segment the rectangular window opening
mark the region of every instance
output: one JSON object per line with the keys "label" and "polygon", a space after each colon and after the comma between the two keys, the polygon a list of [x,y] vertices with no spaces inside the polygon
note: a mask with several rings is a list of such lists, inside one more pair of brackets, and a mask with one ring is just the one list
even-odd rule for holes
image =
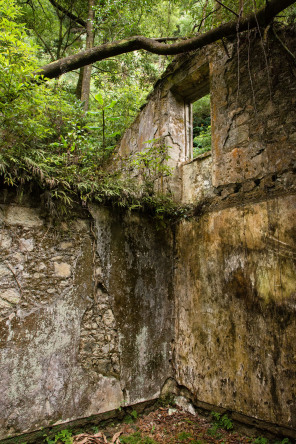
{"label": "rectangular window opening", "polygon": [[182,157],[182,161],[190,161],[200,155],[211,151],[211,112],[210,89],[210,71],[208,62],[206,60],[198,69],[190,71],[187,76],[177,83],[172,86],[172,91],[178,103],[183,102],[184,108],[184,149]]}
{"label": "rectangular window opening", "polygon": [[191,104],[192,134],[192,158],[195,158],[204,153],[211,151],[211,113],[210,94],[207,94],[197,100]]}

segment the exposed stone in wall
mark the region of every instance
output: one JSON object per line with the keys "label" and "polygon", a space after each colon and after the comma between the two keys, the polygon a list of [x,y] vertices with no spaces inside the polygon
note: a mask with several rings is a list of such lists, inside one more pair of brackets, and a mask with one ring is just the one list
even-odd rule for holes
{"label": "exposed stone in wall", "polygon": [[[282,191],[295,186],[295,165],[296,103],[293,92],[296,88],[295,73],[293,63],[273,35],[269,35],[264,49],[259,35],[253,32],[241,38],[238,52],[236,42],[228,42],[226,51],[222,44],[216,44],[194,54],[179,56],[168,68],[150,96],[147,104],[122,139],[119,149],[118,155],[124,157],[146,148],[144,141],[162,137],[171,157],[169,164],[176,169],[171,178],[164,178],[157,190],[171,192],[174,198],[185,203],[196,203],[202,199],[223,194],[223,198],[238,191],[248,193],[254,189],[260,194],[263,188],[271,190],[275,186]],[[212,165],[207,162],[191,162],[191,155],[186,138],[188,123],[186,119],[186,106],[208,92],[209,87],[211,95],[212,129]],[[296,52],[294,31],[288,32],[283,36],[291,51]],[[208,176],[205,181],[201,176]]]}
{"label": "exposed stone in wall", "polygon": [[[231,59],[226,63],[215,57],[211,78],[213,151],[213,183],[215,187],[232,183],[241,183],[252,178],[259,179],[271,173],[282,174],[288,170],[292,170],[295,159],[296,108],[295,95],[296,86],[295,77],[291,61],[277,40],[270,36],[264,49],[259,39],[251,35],[249,39],[245,37],[240,41],[239,56],[235,47]],[[294,37],[288,34],[283,36],[292,51],[296,50]]]}
{"label": "exposed stone in wall", "polygon": [[[56,228],[50,225],[48,216],[34,199],[29,198],[21,205],[13,199],[6,202],[0,195],[0,367],[1,387],[0,438],[35,429],[54,423],[85,417],[134,403],[157,398],[166,379],[173,376],[181,386],[187,387],[197,401],[220,406],[262,420],[283,425],[295,431],[296,404],[295,369],[296,252],[295,237],[295,121],[295,72],[281,46],[270,37],[265,48],[269,69],[259,40],[253,32],[248,40],[241,39],[239,60],[235,42],[227,42],[228,52],[219,44],[199,52],[177,58],[159,81],[146,106],[121,141],[117,161],[145,148],[147,140],[160,138],[169,148],[173,176],[155,181],[155,188],[171,192],[177,201],[194,205],[195,218],[171,227],[160,227],[147,216],[130,214],[96,206]],[[213,151],[191,161],[186,132],[188,103],[207,92],[210,83],[211,87]],[[287,36],[291,50],[296,49],[292,34]]]}
{"label": "exposed stone in wall", "polygon": [[115,215],[112,211],[94,206],[91,211],[96,223],[97,253],[100,260],[104,287],[112,300],[113,312],[117,325],[119,341],[121,377],[121,384],[126,403],[134,403],[158,397],[162,386],[171,373],[171,342],[173,338],[173,324],[171,320],[174,312],[174,306],[172,282],[173,266],[173,239],[171,229],[157,227],[153,221],[136,215],[121,214]]}
{"label": "exposed stone in wall", "polygon": [[[295,337],[295,194],[296,190],[295,159],[296,104],[293,92],[296,88],[295,66],[274,35],[268,34],[264,46],[256,31],[241,37],[238,48],[236,41],[227,43],[227,52],[222,45],[217,44],[194,54],[178,57],[159,81],[146,106],[130,129],[133,134],[133,152],[143,150],[143,145],[137,137],[153,109],[154,120],[153,133],[146,128],[145,138],[150,139],[157,134],[164,134],[175,170],[172,177],[164,179],[164,189],[171,192],[177,201],[193,204],[198,220],[184,223],[177,229],[174,291],[176,303],[176,343],[174,363],[178,382],[191,390],[197,400],[213,405],[219,405],[250,416],[295,428]],[[188,104],[207,93],[210,83],[212,126],[212,156],[202,156],[191,161],[186,136],[188,125],[186,118]],[[296,52],[294,31],[284,31],[282,37],[292,52]],[[119,149],[119,155],[129,145],[128,132]]]}
{"label": "exposed stone in wall", "polygon": [[82,319],[79,357],[82,367],[95,374],[101,374],[105,376],[114,376],[118,378],[120,374],[120,360],[118,346],[118,333],[116,328],[116,324],[112,309],[107,292],[102,288],[98,287],[94,303],[85,313]]}
{"label": "exposed stone in wall", "polygon": [[[110,371],[107,378],[103,371],[90,372],[86,369],[93,356],[84,356],[82,365],[79,345],[83,337],[85,315],[95,303],[93,287],[93,239],[90,233],[88,220],[78,220],[64,224],[58,229],[51,228],[41,216],[39,209],[13,204],[1,205],[2,222],[0,230],[1,258],[0,268],[1,274],[0,309],[1,314],[0,329],[0,368],[1,378],[0,397],[1,401],[0,438],[35,429],[60,421],[65,421],[97,413],[117,407],[122,401],[122,392],[118,381]],[[113,342],[104,336],[101,346],[106,347]],[[104,311],[105,322],[110,324]],[[104,304],[102,299],[97,305]]]}
{"label": "exposed stone in wall", "polygon": [[155,224],[139,217],[130,221],[128,216],[123,221],[106,210],[93,209],[97,227],[92,227],[92,219],[74,219],[55,228],[50,225],[45,213],[34,207],[35,201],[27,199],[26,204],[9,203],[1,205],[0,243],[1,247],[0,276],[0,362],[1,388],[0,438],[37,429],[52,424],[94,415],[143,400],[155,399],[159,395],[162,385],[171,373],[170,358],[170,345],[173,335],[173,326],[170,321],[174,305],[171,292],[172,266],[171,235],[166,238],[155,230]]}

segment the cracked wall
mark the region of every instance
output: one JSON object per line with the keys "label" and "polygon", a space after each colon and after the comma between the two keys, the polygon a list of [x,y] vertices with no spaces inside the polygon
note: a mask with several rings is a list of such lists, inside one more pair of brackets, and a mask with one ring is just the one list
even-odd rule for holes
{"label": "cracked wall", "polygon": [[47,215],[36,202],[36,197],[27,197],[21,204],[12,196],[5,203],[1,203],[0,245],[1,249],[0,272],[1,283],[0,300],[0,368],[1,380],[0,439],[55,424],[102,413],[126,405],[157,398],[165,381],[170,375],[170,344],[173,337],[171,319],[173,307],[171,290],[168,286],[172,275],[171,252],[171,240],[155,230],[154,224],[142,218],[133,219],[117,217],[103,209],[93,208],[94,221],[87,212],[55,228],[51,225]]}
{"label": "cracked wall", "polygon": [[[281,431],[295,437],[296,388],[295,383],[296,366],[295,301],[296,254],[295,235],[296,181],[295,176],[296,154],[295,140],[296,128],[296,74],[294,62],[271,33],[267,35],[264,45],[257,32],[241,35],[238,49],[236,42],[227,41],[227,52],[221,43],[193,53],[177,57],[159,81],[148,102],[131,129],[135,135],[140,132],[144,121],[152,108],[154,115],[153,135],[165,135],[175,170],[173,176],[165,179],[167,191],[172,191],[175,200],[193,205],[195,218],[177,226],[175,244],[174,290],[176,306],[174,357],[173,361],[177,383],[191,391],[193,401],[202,406],[220,406],[245,416],[245,421],[260,420],[282,427]],[[212,119],[212,152],[190,160],[186,148],[186,106],[207,92],[207,81],[210,85]],[[292,52],[296,52],[295,31],[287,29],[282,31],[281,37]],[[132,152],[144,149],[141,138],[132,146]],[[123,138],[119,153],[128,145],[128,139]],[[152,138],[149,128],[145,128],[145,137]],[[164,119],[168,111],[171,118]]]}
{"label": "cracked wall", "polygon": [[292,194],[264,201],[225,208],[205,214],[197,222],[184,222],[179,226],[176,241],[178,258],[175,264],[176,320],[175,366],[177,382],[190,390],[195,401],[223,407],[232,411],[282,426],[284,435],[289,432],[295,437],[295,420],[296,398],[295,378],[296,366],[295,356],[296,308],[295,278],[296,274],[296,249],[295,238],[296,198]]}
{"label": "cracked wall", "polygon": [[[235,42],[227,42],[228,54],[220,43],[198,52],[176,58],[157,84],[147,104],[123,137],[119,149],[118,160],[145,148],[147,140],[162,137],[169,149],[174,174],[155,186],[170,191],[178,202],[191,204],[195,215],[177,226],[161,228],[147,216],[120,212],[97,206],[73,215],[72,220],[55,228],[51,225],[49,215],[41,209],[39,197],[26,195],[21,204],[13,193],[0,197],[1,290],[0,297],[0,358],[1,388],[0,438],[83,417],[157,398],[168,377],[174,377],[179,385],[188,388],[196,405],[219,406],[249,418],[264,421],[295,437],[296,398],[295,261],[295,190],[295,67],[278,43],[270,35],[265,44],[266,65],[260,37],[253,32],[240,39],[240,64]],[[212,152],[191,160],[186,149],[186,107],[193,96],[204,93],[209,80],[211,88],[213,142]],[[293,31],[284,31],[289,49],[296,51]]]}

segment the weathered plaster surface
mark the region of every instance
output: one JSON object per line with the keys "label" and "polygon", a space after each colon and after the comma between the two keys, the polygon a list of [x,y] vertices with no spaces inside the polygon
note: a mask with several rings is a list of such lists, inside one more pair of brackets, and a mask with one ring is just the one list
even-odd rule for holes
{"label": "weathered plaster surface", "polygon": [[146,220],[136,215],[122,215],[117,216],[109,210],[94,207],[91,211],[96,223],[97,243],[97,250],[102,266],[102,282],[112,299],[113,312],[116,319],[119,336],[119,343],[121,371],[120,375],[122,388],[127,403],[134,403],[158,397],[162,386],[171,373],[170,361],[171,357],[171,342],[173,338],[173,324],[171,320],[174,310],[174,304],[172,290],[172,278],[173,268],[172,255],[173,239],[170,229],[158,229],[152,221]]}
{"label": "weathered plaster surface", "polygon": [[[122,392],[118,381],[110,371],[106,377],[101,371],[95,375],[88,373],[85,369],[93,356],[84,356],[80,349],[83,342],[83,333],[89,326],[84,315],[94,303],[92,255],[93,248],[88,223],[84,221],[70,224],[61,231],[46,226],[37,209],[16,205],[2,205],[2,220],[0,237],[1,251],[1,281],[0,304],[1,309],[0,334],[0,344],[1,350],[0,361],[1,383],[0,392],[1,406],[0,437],[36,429],[49,424],[97,413],[118,406],[122,398]],[[103,318],[100,327],[105,323]],[[110,396],[106,399],[107,391]]]}
{"label": "weathered plaster surface", "polygon": [[117,408],[123,405],[157,397],[164,382],[169,375],[169,355],[172,332],[171,316],[173,303],[168,284],[172,275],[170,240],[155,232],[153,224],[140,219],[126,220],[124,224],[105,210],[94,209],[98,239],[94,239],[88,220],[75,221],[53,230],[40,216],[38,209],[14,204],[1,205],[2,223],[0,229],[1,258],[0,267],[1,286],[0,297],[0,360],[1,388],[0,438],[37,429],[52,424],[97,414]]}
{"label": "weathered plaster surface", "polygon": [[[114,409],[120,406],[156,398],[168,377],[175,377],[180,386],[187,387],[198,401],[227,408],[251,417],[285,426],[295,430],[296,407],[295,266],[296,251],[295,108],[295,70],[278,42],[268,38],[267,60],[263,57],[260,38],[253,33],[241,39],[238,57],[235,43],[228,43],[228,52],[219,44],[195,54],[178,57],[157,84],[147,104],[122,139],[117,158],[117,165],[133,153],[145,149],[147,140],[160,138],[168,148],[174,175],[156,180],[155,189],[170,192],[177,202],[193,204],[195,217],[181,224],[161,228],[147,216],[128,214],[96,206],[57,228],[51,226],[49,217],[35,200],[29,197],[23,204],[0,195],[0,378],[0,438]],[[186,116],[189,103],[208,92],[211,87],[212,121],[212,155],[204,155],[192,161],[188,142]],[[296,51],[294,35],[287,33],[290,50]]]}
{"label": "weathered plaster surface", "polygon": [[296,339],[296,293],[295,289],[296,259],[295,229],[296,207],[295,195],[254,204],[247,204],[237,208],[229,208],[203,216],[201,221],[180,224],[176,241],[178,259],[175,272],[176,312],[176,327],[175,364],[178,383],[189,388],[198,400],[280,424],[295,427],[296,397],[295,377],[296,373],[295,347]]}
{"label": "weathered plaster surface", "polygon": [[208,198],[213,197],[212,176],[212,157],[211,153],[204,153],[193,160],[189,162],[185,163],[180,167],[181,171],[182,183],[182,192],[181,199],[182,203],[189,204],[196,204]]}
{"label": "weathered plaster surface", "polygon": [[[164,135],[175,170],[172,178],[164,178],[164,189],[172,192],[176,200],[194,205],[198,219],[181,224],[177,230],[176,239],[174,294],[176,303],[176,320],[174,365],[179,384],[190,389],[197,400],[210,404],[223,406],[253,417],[295,428],[296,397],[295,327],[295,159],[296,103],[293,92],[296,88],[295,69],[279,42],[269,35],[264,48],[258,35],[252,33],[241,38],[239,46],[228,41],[227,50],[218,44],[194,55],[178,57],[159,81],[147,105],[131,128],[136,136],[142,119],[146,119],[152,109],[157,123],[156,134]],[[187,114],[188,104],[207,93],[211,89],[212,154],[192,160],[186,137],[188,130]],[[294,33],[286,30],[282,36],[291,50],[296,51]],[[133,151],[143,150],[142,144],[135,144]]]}
{"label": "weathered plaster surface", "polygon": [[[263,48],[259,40],[251,37],[250,41],[246,38],[241,42],[239,54],[234,50],[232,58],[226,64],[216,58],[211,76],[213,152],[213,183],[215,187],[233,183],[241,183],[249,179],[260,179],[268,174],[274,173],[281,175],[292,168],[296,156],[295,145],[296,121],[296,108],[295,93],[296,87],[295,76],[290,59],[282,54],[282,47],[271,39],[268,45],[266,56],[262,57]],[[295,49],[295,39],[290,35],[283,36],[291,47]]]}

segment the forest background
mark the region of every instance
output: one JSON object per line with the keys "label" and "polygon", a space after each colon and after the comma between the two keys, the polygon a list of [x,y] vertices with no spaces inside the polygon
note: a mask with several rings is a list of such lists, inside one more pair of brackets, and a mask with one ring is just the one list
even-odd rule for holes
{"label": "forest background", "polygon": [[[119,140],[124,131],[133,121],[153,85],[171,60],[173,56],[162,56],[145,51],[133,51],[105,59],[69,72],[55,79],[44,81],[38,70],[49,63],[94,47],[138,35],[142,35],[167,44],[202,35],[230,21],[237,21],[251,13],[255,14],[266,4],[264,0],[144,0],[0,0],[0,177],[5,186],[17,187],[20,195],[28,184],[41,190],[45,205],[57,216],[67,212],[76,202],[86,205],[89,200],[107,202],[131,209],[147,208],[151,209],[161,218],[166,215],[179,215],[181,210],[174,203],[170,196],[155,195],[152,182],[161,175],[171,174],[165,163],[168,158],[168,152],[153,141],[147,141],[147,149],[138,156],[127,160],[127,168],[148,168],[149,174],[141,184],[107,167],[111,163]],[[195,105],[196,146],[202,150],[210,148],[209,96]],[[296,15],[296,5],[292,4],[278,15],[272,25],[276,29],[287,24],[295,27]]]}

